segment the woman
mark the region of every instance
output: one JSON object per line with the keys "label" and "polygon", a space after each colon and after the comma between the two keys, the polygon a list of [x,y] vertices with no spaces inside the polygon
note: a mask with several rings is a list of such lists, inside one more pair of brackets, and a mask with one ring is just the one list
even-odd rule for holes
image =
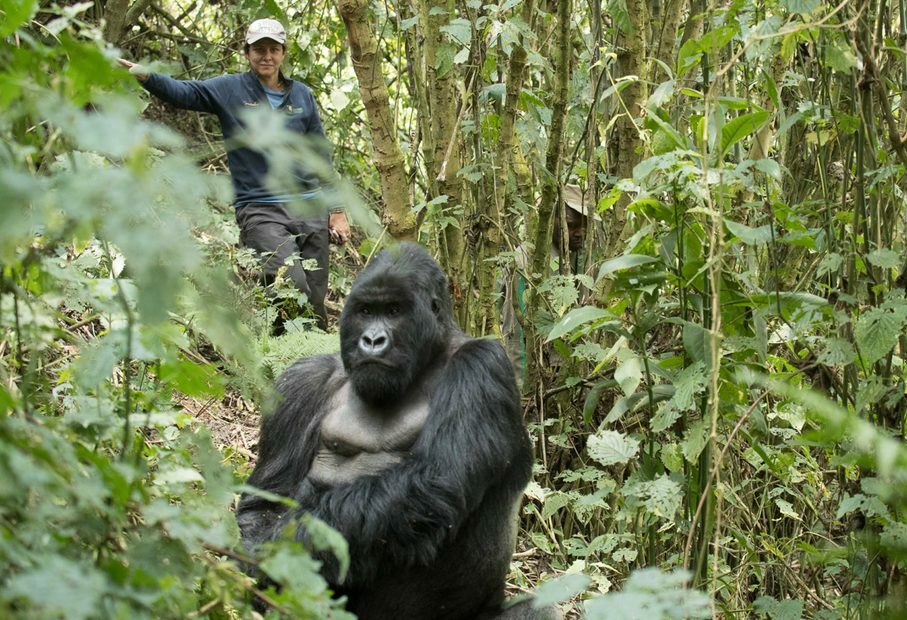
{"label": "woman", "polygon": [[[244,54],[249,64],[249,72],[225,75],[207,80],[177,80],[158,73],[150,73],[141,66],[124,59],[118,61],[133,73],[145,89],[160,99],[179,108],[217,114],[227,147],[227,160],[234,186],[236,214],[243,244],[254,249],[261,257],[266,278],[271,281],[290,256],[297,255],[287,267],[287,274],[312,305],[322,328],[326,327],[325,297],[327,289],[329,239],[342,244],[349,238],[349,224],[341,208],[326,209],[321,181],[304,162],[299,162],[295,169],[293,186],[276,191],[265,184],[269,164],[266,153],[244,146],[234,146],[230,141],[243,129],[242,110],[267,105],[285,114],[287,130],[315,138],[316,142],[327,143],[313,94],[305,84],[286,78],[280,70],[286,55],[286,32],[282,24],[273,19],[258,19],[250,25],[245,36]],[[307,203],[305,217],[299,217],[287,209],[290,203]],[[305,270],[299,259],[315,259],[318,269]],[[330,166],[330,154],[325,150],[325,158]]]}

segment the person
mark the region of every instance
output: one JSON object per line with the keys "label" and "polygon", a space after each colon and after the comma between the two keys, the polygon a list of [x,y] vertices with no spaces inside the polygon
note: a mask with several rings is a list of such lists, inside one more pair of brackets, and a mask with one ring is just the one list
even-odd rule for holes
{"label": "person", "polygon": [[[502,276],[503,283],[501,317],[502,340],[509,357],[517,373],[518,384],[522,387],[526,372],[526,344],[523,330],[517,318],[517,309],[523,314],[526,309],[524,296],[526,289],[526,280],[523,274],[527,268],[529,259],[527,249],[522,245],[516,251],[515,268],[508,269]],[[567,184],[562,189],[562,198],[567,208],[565,214],[567,229],[568,253],[578,252],[584,245],[589,215],[600,222],[600,218],[590,206],[590,201],[576,184]],[[561,233],[561,222],[555,211],[550,254],[551,264],[560,259]]]}
{"label": "person", "polygon": [[[328,208],[322,182],[311,170],[317,166],[298,165],[294,172],[294,186],[282,191],[270,190],[265,181],[269,167],[266,153],[230,143],[231,139],[239,135],[243,128],[242,110],[265,105],[286,114],[286,129],[327,143],[314,96],[305,84],[285,77],[281,69],[286,53],[286,30],[278,20],[267,18],[253,21],[247,29],[244,40],[244,52],[249,68],[248,72],[224,75],[206,80],[177,80],[159,73],[150,72],[140,65],[121,58],[118,62],[136,76],[143,88],[158,98],[178,108],[217,114],[227,148],[227,162],[231,174],[235,198],[234,206],[242,244],[253,249],[261,258],[266,281],[272,281],[280,269],[286,266],[287,274],[299,291],[305,295],[315,311],[319,327],[326,328],[327,318],[325,303],[328,276],[329,242],[344,243],[349,238],[350,227],[342,208]],[[296,215],[290,206],[307,202],[306,214]],[[317,269],[308,269],[303,266],[303,259],[314,259]],[[324,158],[331,164],[330,155],[325,148]]]}

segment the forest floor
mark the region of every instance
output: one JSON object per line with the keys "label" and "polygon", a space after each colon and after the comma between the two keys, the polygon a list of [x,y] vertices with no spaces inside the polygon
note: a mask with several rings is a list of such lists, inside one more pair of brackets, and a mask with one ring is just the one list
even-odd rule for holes
{"label": "forest floor", "polygon": [[249,459],[249,466],[253,468],[257,458],[257,446],[259,433],[260,415],[257,406],[235,391],[228,391],[222,399],[213,398],[199,399],[183,395],[175,395],[174,400],[184,411],[203,424],[210,430],[215,446],[223,452],[229,448]]}

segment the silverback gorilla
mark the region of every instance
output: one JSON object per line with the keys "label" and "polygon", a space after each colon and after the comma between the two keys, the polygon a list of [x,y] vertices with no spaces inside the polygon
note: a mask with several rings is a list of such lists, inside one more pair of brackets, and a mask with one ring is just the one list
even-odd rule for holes
{"label": "silverback gorilla", "polygon": [[[339,530],[350,544],[351,568],[341,584],[328,557],[323,572],[337,593],[348,597],[348,609],[363,619],[423,620],[546,617],[548,612],[536,612],[524,603],[501,613],[505,581],[514,544],[517,508],[524,488],[530,478],[532,462],[529,439],[521,419],[518,395],[510,362],[498,342],[468,337],[454,326],[446,276],[427,251],[415,244],[403,243],[380,253],[356,280],[340,318],[341,354],[299,359],[276,383],[282,400],[276,412],[264,419],[259,444],[259,460],[248,482],[258,488],[297,500],[298,512],[248,493],[242,497],[236,514],[246,546],[277,538],[290,520],[307,511]],[[296,534],[305,540],[304,526]]]}

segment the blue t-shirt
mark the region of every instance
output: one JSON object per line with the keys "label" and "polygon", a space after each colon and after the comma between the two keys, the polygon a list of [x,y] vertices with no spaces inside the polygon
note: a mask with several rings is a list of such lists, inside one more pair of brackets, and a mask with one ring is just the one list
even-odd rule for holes
{"label": "blue t-shirt", "polygon": [[230,139],[242,130],[240,111],[267,103],[286,114],[286,127],[292,131],[318,138],[319,152],[330,166],[330,146],[326,139],[314,97],[310,89],[300,82],[287,79],[284,92],[279,93],[276,106],[274,97],[265,90],[253,72],[249,71],[241,74],[230,74],[205,80],[178,80],[153,72],[141,85],[150,93],[179,108],[215,114],[219,119],[227,149],[227,161],[233,183],[236,208],[255,202],[273,202],[275,197],[294,196],[321,188],[322,184],[318,176],[306,170],[305,162],[301,162],[294,173],[295,179],[294,187],[283,188],[279,191],[269,190],[264,183],[268,168],[267,159],[261,152],[245,147],[231,147]]}
{"label": "blue t-shirt", "polygon": [[263,89],[265,92],[271,105],[273,109],[278,109],[283,102],[284,92],[271,89],[263,86]]}

